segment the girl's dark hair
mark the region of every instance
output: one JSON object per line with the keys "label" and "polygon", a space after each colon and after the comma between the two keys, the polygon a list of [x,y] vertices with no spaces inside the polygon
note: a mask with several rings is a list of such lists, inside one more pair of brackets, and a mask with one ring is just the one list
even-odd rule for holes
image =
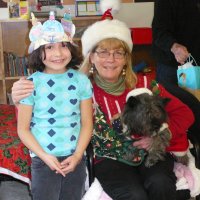
{"label": "girl's dark hair", "polygon": [[[45,45],[42,45],[37,49],[32,52],[28,57],[28,64],[29,68],[33,69],[34,70],[42,72],[44,70],[45,66],[43,62],[42,61],[42,53],[44,53],[44,59],[46,59],[45,49]],[[78,47],[74,45],[73,45],[69,42],[64,42],[62,43],[67,44],[67,47],[71,53],[72,57],[71,61],[70,61],[66,67],[67,68],[78,69],[78,65],[80,65],[82,61],[82,55]]]}

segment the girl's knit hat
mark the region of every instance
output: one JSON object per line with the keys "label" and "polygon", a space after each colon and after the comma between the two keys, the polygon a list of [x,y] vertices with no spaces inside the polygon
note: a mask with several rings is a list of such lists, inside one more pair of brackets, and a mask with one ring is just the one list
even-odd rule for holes
{"label": "girl's knit hat", "polygon": [[82,47],[82,52],[84,57],[86,57],[89,52],[94,48],[97,43],[104,39],[111,38],[116,38],[126,42],[131,52],[133,46],[130,29],[127,26],[124,22],[117,20],[112,20],[112,13],[113,13],[119,10],[119,6],[120,2],[119,0],[100,0],[100,5],[101,11],[105,12],[104,13],[102,17],[103,20],[95,23],[88,27],[83,34],[82,39],[81,37]]}
{"label": "girl's knit hat", "polygon": [[43,24],[36,19],[33,13],[31,13],[32,18],[32,22],[33,26],[30,31],[29,36],[29,38],[31,42],[28,52],[31,53],[35,50],[39,48],[40,46],[51,43],[64,42],[72,42],[72,38],[74,34],[75,30],[75,27],[71,33],[66,33],[63,26],[59,21],[55,20],[55,16],[53,11],[50,11],[49,19],[43,23]]}

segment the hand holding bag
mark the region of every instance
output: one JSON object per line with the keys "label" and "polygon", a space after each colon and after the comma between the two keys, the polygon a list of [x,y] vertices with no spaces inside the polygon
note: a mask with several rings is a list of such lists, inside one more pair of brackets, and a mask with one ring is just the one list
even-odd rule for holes
{"label": "hand holding bag", "polygon": [[[193,57],[190,55],[189,59],[188,57],[188,62],[183,65],[178,67],[177,73],[178,81],[178,85],[192,94],[200,101],[200,68],[197,64]],[[193,61],[196,65],[197,66],[192,65]]]}
{"label": "hand holding bag", "polygon": [[[195,60],[192,56],[191,53],[187,61],[184,65],[180,66],[178,66],[177,75],[178,80],[178,84],[180,87],[184,87],[190,89],[200,89],[200,66],[198,66]],[[195,63],[195,65],[192,64]]]}

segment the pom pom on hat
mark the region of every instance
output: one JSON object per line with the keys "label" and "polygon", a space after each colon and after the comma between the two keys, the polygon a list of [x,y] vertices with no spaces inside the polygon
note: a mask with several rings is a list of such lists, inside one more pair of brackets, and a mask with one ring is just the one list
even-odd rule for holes
{"label": "pom pom on hat", "polygon": [[121,2],[120,0],[101,0],[100,3],[100,9],[103,14],[101,19],[103,20],[108,19],[113,19],[113,18],[112,14],[118,12],[120,10],[120,6]]}
{"label": "pom pom on hat", "polygon": [[101,0],[100,3],[100,9],[102,13],[106,12],[108,9],[112,9],[112,13],[114,13],[120,10],[120,6],[121,2],[120,0]]}
{"label": "pom pom on hat", "polygon": [[128,100],[132,95],[134,97],[144,93],[150,94],[148,95],[152,96],[153,95],[152,91],[147,88],[138,88],[134,89],[128,93],[126,97],[126,101],[128,101]]}

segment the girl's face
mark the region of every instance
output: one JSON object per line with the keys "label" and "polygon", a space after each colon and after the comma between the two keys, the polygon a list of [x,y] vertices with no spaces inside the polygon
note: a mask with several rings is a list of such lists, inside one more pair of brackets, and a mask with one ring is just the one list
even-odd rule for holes
{"label": "girl's face", "polygon": [[126,63],[125,54],[126,54],[123,48],[112,49],[102,48],[98,47],[93,54],[92,52],[90,58],[91,59],[91,63],[94,64],[97,71],[100,77],[104,79],[105,81],[113,83],[118,81],[120,75],[121,75],[123,68],[124,67]]}
{"label": "girl's face", "polygon": [[68,48],[66,43],[63,43],[62,42],[58,43],[46,44],[44,48],[44,52],[42,54],[42,59],[45,66],[44,72],[47,73],[58,74],[63,73],[67,70],[66,67],[71,60],[72,56],[71,53]]}

